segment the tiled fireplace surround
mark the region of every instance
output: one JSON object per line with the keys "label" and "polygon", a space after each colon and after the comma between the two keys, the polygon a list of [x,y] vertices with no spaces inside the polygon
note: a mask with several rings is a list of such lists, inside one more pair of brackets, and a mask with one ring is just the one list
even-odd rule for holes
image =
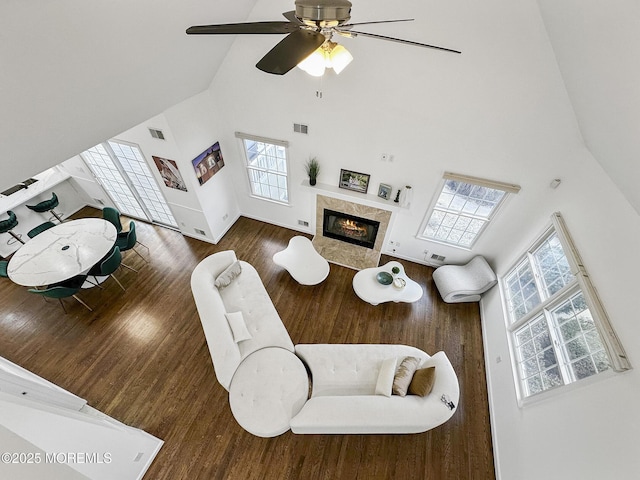
{"label": "tiled fireplace surround", "polygon": [[[384,240],[391,217],[391,211],[381,209],[318,194],[316,198],[316,230],[313,244],[316,249],[324,258],[333,263],[358,270],[378,266]],[[373,249],[359,246],[323,236],[323,214],[325,208],[352,215],[378,221],[380,224]]]}

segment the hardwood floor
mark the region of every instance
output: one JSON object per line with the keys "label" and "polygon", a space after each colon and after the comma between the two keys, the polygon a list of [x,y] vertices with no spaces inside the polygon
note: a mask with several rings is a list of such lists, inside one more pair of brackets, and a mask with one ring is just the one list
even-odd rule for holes
{"label": "hardwood floor", "polygon": [[[301,286],[271,260],[272,254],[283,249],[297,232],[241,217],[218,245],[208,244],[159,227],[137,222],[138,238],[151,249],[148,264],[132,252],[126,253],[124,262],[140,270],[138,274],[122,269],[116,274],[127,289],[125,293],[110,279],[103,290],[93,289],[79,294],[95,310],[91,313],[73,299],[65,300],[67,315],[57,302],[45,302],[4,278],[1,282],[0,355],[86,399],[91,406],[129,425],[142,429],[166,441],[144,479],[430,479],[435,480],[494,479],[494,469],[478,304],[443,304],[432,281],[432,268],[402,260],[407,274],[425,288],[423,299],[413,304],[367,305],[354,294],[351,283],[355,271],[332,264],[329,277],[317,287]],[[418,347],[429,353],[445,350],[459,377],[461,396],[458,410],[446,424],[418,435],[296,435],[289,432],[273,439],[256,438],[238,426],[230,411],[227,392],[217,383],[190,287],[190,274],[195,265],[208,254],[227,249],[235,250],[239,258],[255,265],[293,341],[297,343],[402,343]],[[86,207],[76,217],[99,216],[100,212]],[[392,258],[383,256],[381,264]]]}

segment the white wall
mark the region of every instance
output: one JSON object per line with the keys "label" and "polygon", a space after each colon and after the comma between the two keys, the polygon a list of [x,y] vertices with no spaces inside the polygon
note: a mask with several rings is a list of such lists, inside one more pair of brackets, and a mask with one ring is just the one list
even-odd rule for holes
{"label": "white wall", "polygon": [[623,192],[639,214],[640,212],[640,190],[637,186],[640,181],[640,136],[638,130],[640,123],[640,21],[640,4],[635,0],[613,0],[605,2],[597,0],[538,0],[549,35],[583,135],[590,150]]}
{"label": "white wall", "polygon": [[[114,137],[114,139],[133,143],[139,146],[182,232],[186,235],[216,243],[239,215],[232,184],[230,168],[223,168],[212,178],[201,186],[196,177],[191,160],[211,146],[218,138],[215,112],[209,94],[205,91],[138,125]],[[80,157],[76,156],[63,163],[63,168],[73,176],[74,180],[81,188],[81,195],[85,195],[87,203],[99,208],[103,205],[114,206],[106,193],[96,181]],[[165,186],[153,160],[153,155],[175,161],[187,187],[187,192]],[[154,139],[149,132],[149,127],[163,131],[164,140]],[[197,230],[204,231],[204,235],[198,233]]]}

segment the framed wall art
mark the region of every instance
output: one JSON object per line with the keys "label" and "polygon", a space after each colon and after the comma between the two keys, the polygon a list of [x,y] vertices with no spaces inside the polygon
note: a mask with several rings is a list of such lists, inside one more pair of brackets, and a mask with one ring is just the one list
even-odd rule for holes
{"label": "framed wall art", "polygon": [[370,178],[370,174],[365,174],[343,169],[341,169],[340,176],[339,187],[342,188],[362,193],[367,193]]}
{"label": "framed wall art", "polygon": [[380,183],[378,191],[378,197],[380,197],[386,200],[389,200],[391,196],[392,190],[392,189],[391,185]]}
{"label": "framed wall art", "polygon": [[202,185],[217,173],[224,165],[223,157],[220,149],[219,142],[218,141],[191,161],[200,185]]}
{"label": "framed wall art", "polygon": [[187,192],[187,187],[175,161],[156,156],[152,156],[155,164],[159,171],[164,182],[167,187],[176,189]]}

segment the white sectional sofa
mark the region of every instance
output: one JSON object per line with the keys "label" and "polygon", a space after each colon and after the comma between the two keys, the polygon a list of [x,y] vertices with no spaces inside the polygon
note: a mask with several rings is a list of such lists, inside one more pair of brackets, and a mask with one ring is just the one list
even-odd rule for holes
{"label": "white sectional sofa", "polygon": [[[295,346],[297,355],[305,362],[311,373],[313,389],[311,397],[290,423],[292,431],[299,434],[364,434],[419,433],[435,428],[449,419],[455,411],[459,398],[459,386],[456,374],[445,353],[441,351],[431,356],[414,347],[404,345],[372,344],[300,344]],[[403,397],[396,395],[387,396],[376,394],[376,386],[382,362],[391,356],[400,359],[406,356],[421,358],[420,368],[436,366],[435,382],[430,394],[425,397],[410,395]],[[443,394],[456,406],[452,410],[441,400]]]}
{"label": "white sectional sofa", "polygon": [[[279,347],[294,352],[294,346],[255,268],[246,262],[240,261],[241,273],[226,288],[218,289],[214,283],[217,277],[237,260],[235,252],[228,250],[208,256],[197,265],[191,275],[191,287],[213,363],[217,379],[222,386],[228,390],[234,373],[242,360],[255,351],[267,347]],[[242,312],[244,321],[252,338],[236,343],[225,313]]]}
{"label": "white sectional sofa", "polygon": [[[233,269],[237,259],[234,251],[223,251],[209,256],[200,262],[192,273],[191,286],[218,381],[239,403],[246,399],[246,374],[232,386],[234,374],[245,358],[259,350],[270,361],[280,348],[293,353],[286,362],[304,362],[310,373],[312,388],[311,398],[307,399],[308,383],[299,380],[296,395],[303,394],[302,403],[294,399],[288,382],[260,380],[271,388],[281,390],[265,392],[261,397],[250,400],[268,411],[286,413],[284,430],[279,425],[268,433],[258,433],[262,436],[279,435],[290,427],[294,433],[317,434],[410,433],[424,432],[443,423],[455,413],[459,398],[459,389],[457,377],[444,351],[431,356],[414,347],[404,345],[308,344],[294,346],[255,268],[243,261],[238,262],[241,269],[225,287],[218,288],[215,284],[220,275]],[[420,361],[419,369],[435,365],[435,380],[431,393],[423,398],[416,395],[398,396],[376,395],[376,387],[383,362],[391,358],[401,359],[408,356],[417,357]],[[239,312],[244,320],[250,338],[242,340],[235,339],[228,316]],[[242,425],[249,431],[264,432],[259,418],[247,418],[246,411],[239,423],[248,421],[252,426]],[[441,400],[443,394],[451,403],[451,407]],[[291,397],[295,401],[287,402],[282,395]],[[275,402],[271,408],[266,402]],[[289,363],[287,369],[294,367]]]}

